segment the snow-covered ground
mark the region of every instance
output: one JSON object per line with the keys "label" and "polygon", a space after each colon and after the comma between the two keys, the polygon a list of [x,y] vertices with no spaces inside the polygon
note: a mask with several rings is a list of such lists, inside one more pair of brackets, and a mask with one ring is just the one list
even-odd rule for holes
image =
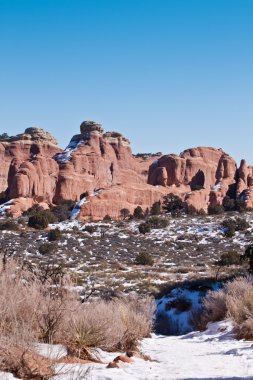
{"label": "snow-covered ground", "polygon": [[[134,363],[130,364],[122,363],[121,368],[108,369],[107,366],[119,353],[107,353],[101,350],[97,350],[103,364],[67,364],[59,363],[55,364],[55,368],[56,376],[52,377],[51,380],[78,380],[82,379],[93,380],[190,380],[198,379],[207,380],[225,379],[227,380],[248,379],[253,379],[253,349],[251,341],[239,341],[234,338],[232,325],[230,321],[210,323],[206,332],[193,332],[183,336],[171,337],[154,335],[150,338],[143,340],[141,347],[142,354],[148,355],[151,360],[146,361],[139,357],[134,357]],[[39,352],[47,357],[55,357],[55,352],[59,352],[59,345],[51,350],[41,345]],[[0,380],[12,380],[15,378],[10,374],[0,372]],[[60,357],[65,348],[60,347]]]}
{"label": "snow-covered ground", "polygon": [[150,356],[153,361],[145,361],[139,358],[134,358],[134,364],[125,364],[122,368],[108,369],[106,367],[107,363],[113,360],[117,354],[100,352],[104,364],[95,364],[91,365],[85,364],[78,365],[70,364],[69,365],[57,364],[56,369],[58,374],[54,379],[61,380],[78,379],[85,378],[84,374],[89,367],[90,371],[87,375],[87,379],[94,380],[177,380],[188,379],[186,380],[200,379],[204,380],[227,379],[253,379],[253,349],[251,346],[252,342],[240,341],[235,340],[232,333],[232,324],[228,321],[210,324],[206,332],[195,332],[187,335],[175,337],[169,337],[153,335],[151,339],[145,339],[142,344],[142,353]]}

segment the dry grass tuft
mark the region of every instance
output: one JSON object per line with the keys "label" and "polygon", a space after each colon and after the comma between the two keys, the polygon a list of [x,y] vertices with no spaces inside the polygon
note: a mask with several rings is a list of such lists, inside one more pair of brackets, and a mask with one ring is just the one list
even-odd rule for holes
{"label": "dry grass tuft", "polygon": [[253,277],[240,277],[226,284],[224,288],[218,292],[210,291],[204,301],[204,310],[201,318],[203,327],[206,326],[206,322],[213,321],[211,322],[222,320],[226,318],[230,318],[233,321],[238,338],[243,339],[253,339]]}
{"label": "dry grass tuft", "polygon": [[19,267],[15,261],[9,261],[4,268],[0,266],[0,370],[12,372],[22,378],[45,379],[53,375],[52,364],[49,360],[42,358],[33,352],[34,344],[40,342],[52,344],[60,343],[65,345],[73,356],[83,359],[98,360],[95,356],[90,353],[90,348],[101,348],[107,350],[121,350],[136,349],[141,338],[149,336],[152,330],[154,312],[155,308],[153,299],[147,297],[143,298],[132,296],[116,298],[109,301],[99,300],[82,304],[77,293],[70,291],[72,285],[67,277],[61,278],[61,282],[57,285],[49,279],[42,282],[38,276]]}

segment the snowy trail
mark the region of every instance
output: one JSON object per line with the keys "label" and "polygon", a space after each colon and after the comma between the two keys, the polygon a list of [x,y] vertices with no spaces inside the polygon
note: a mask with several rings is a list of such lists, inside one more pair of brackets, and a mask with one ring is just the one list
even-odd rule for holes
{"label": "snowy trail", "polygon": [[[231,326],[226,322],[220,323],[212,324],[209,330],[203,333],[191,333],[187,335],[178,337],[153,336],[152,338],[144,340],[142,344],[142,352],[150,356],[155,361],[145,361],[136,357],[134,363],[127,365],[123,368],[107,369],[105,364],[91,365],[91,371],[87,378],[91,380],[181,380],[189,380],[200,379],[205,380],[228,379],[253,379],[253,349],[250,342],[238,341],[232,338],[231,331]],[[56,379],[64,380],[73,379],[75,374],[81,378],[82,370],[87,369],[87,365],[73,366],[70,365],[66,370],[70,371],[68,374],[56,376]],[[115,354],[103,353],[102,358],[106,364],[114,359]]]}

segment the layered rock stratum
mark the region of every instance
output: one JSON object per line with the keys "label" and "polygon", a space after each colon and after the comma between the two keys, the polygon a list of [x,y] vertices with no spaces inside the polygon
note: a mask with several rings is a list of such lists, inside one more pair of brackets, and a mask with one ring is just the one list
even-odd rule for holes
{"label": "layered rock stratum", "polygon": [[144,210],[151,207],[154,202],[161,200],[167,193],[173,193],[180,196],[188,205],[192,205],[198,209],[207,210],[209,205],[221,204],[226,195],[244,200],[248,207],[253,207],[253,166],[248,166],[243,159],[238,169],[234,159],[222,150],[209,147],[200,147],[188,149],[178,155],[174,154],[162,155],[133,155],[129,140],[117,132],[104,132],[102,125],[92,121],[84,121],[80,127],[80,133],[74,136],[65,150],[60,149],[55,138],[49,133],[39,128],[29,128],[22,134],[12,137],[0,139],[0,192],[5,192],[11,206],[8,210],[12,212],[17,216],[37,202],[48,208],[63,199],[70,199],[77,202],[83,199],[79,218],[84,219],[102,219],[106,214],[117,219],[120,215],[120,209],[127,208],[132,213],[137,206],[141,206]]}

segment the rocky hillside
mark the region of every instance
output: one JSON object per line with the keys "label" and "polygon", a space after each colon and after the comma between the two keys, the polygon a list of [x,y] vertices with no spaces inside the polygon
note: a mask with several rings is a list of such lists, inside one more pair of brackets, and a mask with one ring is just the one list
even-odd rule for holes
{"label": "rocky hillside", "polygon": [[[198,209],[207,210],[209,205],[221,204],[226,195],[233,199],[243,199],[249,208],[253,206],[253,166],[248,166],[243,159],[238,169],[235,160],[222,150],[209,147],[201,147],[189,149],[178,155],[171,154],[160,156],[133,156],[129,140],[117,132],[104,132],[102,126],[93,121],[84,121],[80,127],[80,133],[74,136],[65,150],[58,148],[56,139],[49,133],[39,128],[29,128],[22,134],[0,140],[0,155],[1,159],[0,176],[0,192],[4,193],[8,202],[8,210],[16,216],[36,203],[41,203],[45,208],[63,199],[70,199],[77,202],[83,199],[80,215],[80,219],[101,219],[107,214],[114,218],[119,218],[121,208],[127,208],[131,213],[139,204],[144,210],[151,207],[154,202],[161,200],[163,196],[171,192],[180,196],[188,205],[192,205]],[[3,205],[2,212],[6,209]]]}

